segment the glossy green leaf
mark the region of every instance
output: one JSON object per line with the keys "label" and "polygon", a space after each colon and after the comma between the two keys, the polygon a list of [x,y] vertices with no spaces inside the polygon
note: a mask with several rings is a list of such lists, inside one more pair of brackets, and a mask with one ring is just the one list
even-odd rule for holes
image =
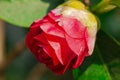
{"label": "glossy green leaf", "polygon": [[32,22],[37,19],[41,18],[49,11],[54,8],[59,4],[63,2],[62,0],[0,0],[0,18],[6,21],[15,25],[21,26],[24,27],[29,27]]}
{"label": "glossy green leaf", "polygon": [[119,53],[120,51],[120,47],[119,42],[116,42],[116,40],[112,38],[112,37],[108,35],[104,32],[103,31],[99,31],[98,34],[97,40],[96,42],[96,46],[94,52],[92,56],[86,58],[82,65],[81,64],[80,68],[74,70],[73,72],[75,80],[120,80],[120,57]]}

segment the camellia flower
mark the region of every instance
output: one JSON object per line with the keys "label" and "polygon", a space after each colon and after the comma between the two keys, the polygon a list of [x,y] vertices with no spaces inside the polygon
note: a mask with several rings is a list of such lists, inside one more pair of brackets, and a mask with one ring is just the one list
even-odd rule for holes
{"label": "camellia flower", "polygon": [[68,1],[65,3],[59,6],[55,9],[51,10],[44,18],[34,21],[30,28],[30,30],[26,38],[26,45],[35,56],[38,60],[39,62],[43,63],[56,74],[62,74],[68,69],[73,69],[79,67],[83,61],[85,57],[91,55],[93,51],[94,47],[97,30],[97,22],[95,16],[87,10],[85,6],[79,1],[75,0],[71,1]]}

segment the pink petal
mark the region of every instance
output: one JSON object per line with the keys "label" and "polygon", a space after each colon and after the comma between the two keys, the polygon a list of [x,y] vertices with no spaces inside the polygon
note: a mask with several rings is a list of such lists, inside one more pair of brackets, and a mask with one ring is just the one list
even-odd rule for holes
{"label": "pink petal", "polygon": [[41,25],[40,28],[47,34],[48,34],[61,37],[64,38],[64,32],[56,27],[57,25],[49,23],[45,23]]}
{"label": "pink petal", "polygon": [[87,46],[85,43],[84,37],[83,39],[76,39],[69,37],[71,36],[66,35],[66,40],[70,48],[75,54],[79,55],[83,54],[81,52],[85,51],[84,50]]}
{"label": "pink petal", "polygon": [[53,49],[55,50],[56,55],[58,59],[61,63],[61,64],[66,65],[68,61],[71,57],[71,56],[76,55],[74,53],[69,47],[67,43],[65,38],[62,38],[50,35],[46,34],[46,39],[47,37],[48,41]]}
{"label": "pink petal", "polygon": [[[46,34],[45,35],[50,45],[54,51],[53,57],[54,56],[56,56],[60,63],[63,64],[63,62],[61,56],[61,47],[59,43],[58,44],[59,38],[61,41],[61,38],[59,37],[54,36]],[[53,61],[54,61],[54,60],[53,59]]]}
{"label": "pink petal", "polygon": [[87,49],[83,52],[80,53],[82,54],[78,56],[78,54],[75,61],[74,62],[73,66],[70,68],[74,68],[72,69],[79,67],[82,63],[85,57],[88,52],[88,49]]}
{"label": "pink petal", "polygon": [[55,53],[57,57],[61,63],[62,65],[63,63],[61,53],[61,48],[59,43],[57,42],[55,42],[49,41],[50,44],[55,51]]}
{"label": "pink petal", "polygon": [[49,18],[50,18],[56,22],[56,20],[60,18],[61,17],[63,16],[61,15],[56,15],[56,13],[54,13],[53,9],[52,11],[48,13]]}
{"label": "pink petal", "polygon": [[81,22],[76,19],[63,17],[64,18],[61,18],[59,23],[62,28],[64,29],[67,34],[73,38],[83,38],[84,36],[84,31],[86,27],[84,26],[83,25]]}
{"label": "pink petal", "polygon": [[87,56],[91,55],[94,49],[95,43],[96,38],[94,37],[90,37],[90,35],[87,39],[87,43],[88,45],[89,51],[87,55]]}

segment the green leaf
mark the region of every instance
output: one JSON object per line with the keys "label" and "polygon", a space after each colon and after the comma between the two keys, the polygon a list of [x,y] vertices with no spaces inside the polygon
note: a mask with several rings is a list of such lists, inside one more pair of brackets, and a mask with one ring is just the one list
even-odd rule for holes
{"label": "green leaf", "polygon": [[110,73],[112,77],[112,80],[120,80],[120,68],[119,70],[120,66],[120,54],[119,56],[120,50],[120,42],[119,42],[111,36],[110,35],[106,33],[107,34],[102,33],[97,36],[101,38],[97,38],[99,39],[97,41],[99,42],[97,42],[99,46],[98,46],[102,54],[103,59],[108,68]]}
{"label": "green leaf", "polygon": [[21,26],[24,27],[29,27],[31,23],[35,20],[43,17],[43,15],[44,17],[46,13],[57,6],[59,4],[63,2],[62,0],[0,0],[0,18],[6,21],[15,25]]}
{"label": "green leaf", "polygon": [[100,31],[99,30],[97,39],[96,44],[96,46],[94,52],[92,56],[86,58],[82,65],[81,64],[80,68],[73,70],[73,73],[75,80],[120,80],[120,68],[119,70],[120,64],[120,56],[119,54],[120,50],[120,46],[118,42],[116,43],[115,39],[114,39],[110,36],[105,33],[106,32]]}
{"label": "green leaf", "polygon": [[120,7],[120,0],[110,0],[110,3],[119,7]]}
{"label": "green leaf", "polygon": [[100,54],[99,50],[96,46],[96,48],[93,55],[85,59],[84,63],[81,65],[79,69],[76,69],[73,71],[75,80],[111,80],[110,73],[109,75],[108,70],[103,62],[102,63],[101,56],[98,54]]}

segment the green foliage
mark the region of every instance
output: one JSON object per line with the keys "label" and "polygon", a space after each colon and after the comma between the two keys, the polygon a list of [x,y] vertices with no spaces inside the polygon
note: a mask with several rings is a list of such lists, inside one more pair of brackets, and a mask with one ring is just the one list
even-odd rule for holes
{"label": "green foliage", "polygon": [[110,0],[110,3],[115,5],[119,7],[120,7],[120,0]]}
{"label": "green foliage", "polygon": [[[17,25],[23,27],[29,27],[32,22],[37,19],[41,18],[49,11],[54,8],[59,4],[63,2],[63,0],[0,0],[0,18],[12,24]],[[120,0],[111,0],[111,4],[114,4],[120,7]],[[94,3],[93,0],[92,3]]]}
{"label": "green foliage", "polygon": [[0,18],[6,21],[15,25],[21,26],[24,27],[29,27],[32,22],[37,19],[41,18],[49,11],[55,7],[62,2],[64,1],[61,0],[0,0]]}
{"label": "green foliage", "polygon": [[101,22],[101,29],[102,29],[106,32],[113,36],[118,40],[120,41],[120,35],[119,37],[120,31],[120,13],[119,15],[120,9],[118,8],[115,9],[107,13],[100,15],[99,18]]}
{"label": "green foliage", "polygon": [[97,36],[99,37],[100,35],[100,38],[98,38],[98,43],[101,53],[103,59],[108,68],[110,75],[111,73],[112,80],[119,80],[120,78],[120,68],[119,70],[120,62],[120,54],[119,56],[120,48],[120,42],[116,41],[113,37],[108,34],[109,37],[108,38],[106,33],[106,35],[103,33],[102,33]]}

